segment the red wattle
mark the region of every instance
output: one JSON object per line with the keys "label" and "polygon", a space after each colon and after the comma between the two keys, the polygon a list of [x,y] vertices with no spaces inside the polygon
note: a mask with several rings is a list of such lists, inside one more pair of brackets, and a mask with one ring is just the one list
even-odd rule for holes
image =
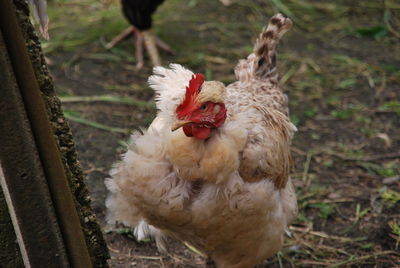
{"label": "red wattle", "polygon": [[199,127],[193,126],[192,129],[193,136],[199,139],[207,139],[211,134],[211,129],[209,128],[203,127]]}
{"label": "red wattle", "polygon": [[207,139],[211,134],[211,129],[206,127],[198,127],[194,125],[185,125],[184,127],[183,125],[183,130],[186,136],[189,137],[193,137],[193,136],[198,139]]}
{"label": "red wattle", "polygon": [[182,127],[183,129],[183,131],[187,137],[193,137],[192,128],[192,126],[190,125],[186,125]]}

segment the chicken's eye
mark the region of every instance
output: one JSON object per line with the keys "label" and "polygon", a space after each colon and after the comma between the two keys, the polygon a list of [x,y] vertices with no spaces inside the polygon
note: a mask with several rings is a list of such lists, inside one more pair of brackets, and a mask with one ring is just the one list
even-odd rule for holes
{"label": "chicken's eye", "polygon": [[208,105],[207,104],[203,104],[200,108],[200,110],[205,111],[206,110]]}

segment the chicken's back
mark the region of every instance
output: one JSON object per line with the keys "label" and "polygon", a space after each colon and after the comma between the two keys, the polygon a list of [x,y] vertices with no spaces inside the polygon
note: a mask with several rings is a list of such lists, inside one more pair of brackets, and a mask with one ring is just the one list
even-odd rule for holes
{"label": "chicken's back", "polygon": [[[253,53],[249,55],[247,59],[240,60],[235,70],[238,81],[228,86],[227,91],[227,105],[230,118],[241,121],[241,125],[248,131],[248,139],[241,158],[240,174],[245,181],[256,181],[266,178],[272,179],[278,188],[284,187],[288,178],[291,164],[291,158],[289,149],[292,136],[296,128],[289,120],[288,101],[279,84],[276,66],[276,52],[279,41],[285,32],[289,30],[292,24],[291,20],[282,16],[280,13],[271,18],[268,26],[262,31],[255,44]],[[241,118],[234,118],[239,114]]]}

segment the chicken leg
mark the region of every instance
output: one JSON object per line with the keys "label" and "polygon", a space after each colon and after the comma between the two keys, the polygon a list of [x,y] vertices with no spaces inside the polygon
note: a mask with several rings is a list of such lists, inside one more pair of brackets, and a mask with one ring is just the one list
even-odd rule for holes
{"label": "chicken leg", "polygon": [[118,35],[105,45],[106,49],[110,49],[131,35],[134,35],[135,39],[135,45],[136,49],[135,56],[137,61],[136,68],[140,69],[144,66],[143,47],[144,46],[149,56],[153,66],[161,66],[161,61],[157,47],[172,55],[174,52],[169,45],[164,42],[154,35],[151,30],[140,31],[135,26],[129,26]]}

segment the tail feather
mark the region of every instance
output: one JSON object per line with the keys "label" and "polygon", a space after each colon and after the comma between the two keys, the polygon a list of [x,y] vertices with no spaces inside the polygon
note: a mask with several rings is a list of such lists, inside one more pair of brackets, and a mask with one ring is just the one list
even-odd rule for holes
{"label": "tail feather", "polygon": [[277,81],[278,77],[276,69],[276,51],[280,38],[292,27],[292,22],[289,18],[285,18],[282,14],[278,13],[271,18],[267,27],[263,29],[256,41],[253,52],[248,58],[247,60],[242,60],[235,69],[235,73],[240,81],[245,81],[255,77],[261,79],[269,79]]}
{"label": "tail feather", "polygon": [[255,75],[260,78],[264,78],[277,76],[276,67],[276,49],[280,39],[290,28],[292,24],[292,21],[281,14],[277,14],[270,19],[268,27],[263,30],[258,38],[254,47],[254,53],[257,59],[255,63]]}

